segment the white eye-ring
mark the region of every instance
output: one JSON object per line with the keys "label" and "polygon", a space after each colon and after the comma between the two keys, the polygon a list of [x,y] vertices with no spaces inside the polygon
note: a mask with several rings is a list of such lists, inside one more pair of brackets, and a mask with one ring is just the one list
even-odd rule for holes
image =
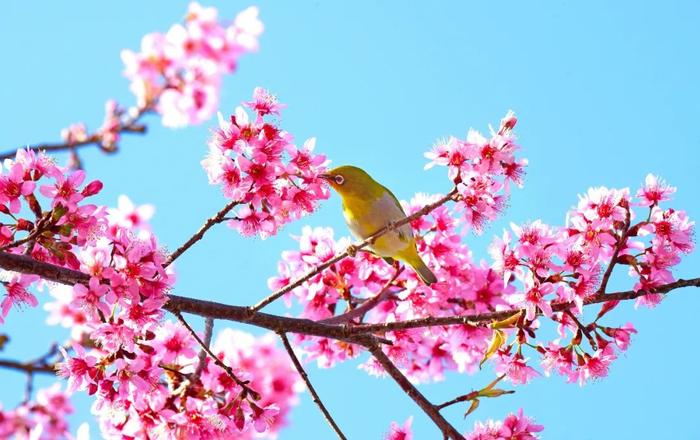
{"label": "white eye-ring", "polygon": [[341,185],[343,184],[345,180],[343,176],[339,174],[334,176],[334,180],[336,184]]}

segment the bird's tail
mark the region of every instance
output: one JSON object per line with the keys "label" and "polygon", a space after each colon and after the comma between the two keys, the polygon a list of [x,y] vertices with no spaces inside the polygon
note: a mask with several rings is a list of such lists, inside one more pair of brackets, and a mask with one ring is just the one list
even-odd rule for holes
{"label": "bird's tail", "polygon": [[405,259],[405,262],[410,265],[425,284],[428,286],[438,281],[436,277],[429,267],[428,267],[415,250],[410,257]]}

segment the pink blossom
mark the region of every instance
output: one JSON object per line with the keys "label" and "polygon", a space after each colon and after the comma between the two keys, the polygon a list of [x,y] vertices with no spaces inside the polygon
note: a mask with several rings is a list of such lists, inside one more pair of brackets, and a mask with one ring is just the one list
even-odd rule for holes
{"label": "pink blossom", "polygon": [[503,421],[497,421],[489,420],[485,423],[481,422],[476,422],[473,431],[465,436],[467,440],[535,440],[539,438],[538,433],[544,430],[543,426],[534,424],[532,419],[523,415],[522,409],[520,409],[517,414],[510,413]]}
{"label": "pink blossom", "polygon": [[284,104],[280,104],[275,96],[268,91],[260,87],[255,87],[253,94],[253,100],[245,103],[245,105],[253,110],[261,117],[265,116],[269,114],[280,115],[280,111],[287,106]]}
{"label": "pink blossom", "polygon": [[119,106],[115,100],[108,100],[105,105],[105,118],[98,132],[100,139],[100,144],[105,151],[114,151],[117,147],[120,139],[121,121],[121,117],[124,111]]}
{"label": "pink blossom", "polygon": [[676,190],[676,188],[668,185],[664,180],[652,174],[648,174],[645,179],[645,185],[637,191],[636,195],[640,200],[640,204],[644,206],[648,206],[652,207],[658,205],[660,202],[669,200],[671,196]]}
{"label": "pink blossom", "polygon": [[513,384],[522,385],[527,384],[532,379],[539,375],[539,373],[527,364],[528,359],[526,359],[519,353],[512,355],[499,349],[496,358],[496,372],[499,374],[505,374],[507,379],[511,381]]}
{"label": "pink blossom", "polygon": [[223,75],[231,73],[235,70],[239,59],[242,55],[257,50],[258,38],[264,29],[258,18],[258,8],[251,7],[239,13],[233,22],[227,25],[219,22],[215,8],[205,8],[196,3],[191,3],[184,23],[174,25],[165,33],[151,33],[143,37],[139,53],[129,50],[122,51],[122,59],[125,65],[125,76],[131,80],[131,89],[135,94],[140,108],[154,107],[161,115],[163,124],[170,127],[178,127],[200,123],[210,117],[218,106],[219,94]]}
{"label": "pink blossom", "polygon": [[38,301],[34,295],[27,291],[27,287],[39,279],[37,275],[30,275],[3,271],[3,283],[7,292],[0,305],[0,323],[3,323],[3,318],[7,316],[12,306],[21,307],[27,305],[34,307],[38,306]]}
{"label": "pink blossom", "polygon": [[110,222],[131,229],[139,228],[149,230],[150,226],[148,222],[154,214],[155,210],[154,206],[149,204],[135,206],[131,200],[125,195],[120,195],[118,199],[117,209],[108,209],[109,214],[108,218]]}
{"label": "pink blossom", "polygon": [[408,417],[403,425],[399,426],[398,423],[394,422],[391,423],[390,430],[385,436],[385,440],[412,440],[413,438],[411,427],[411,425],[414,417]]}
{"label": "pink blossom", "polygon": [[80,202],[84,197],[78,189],[86,177],[83,170],[78,170],[66,177],[61,176],[57,179],[56,183],[52,185],[44,185],[40,187],[40,192],[46,197],[53,199],[52,207],[55,207],[59,204],[70,210],[75,209],[78,202]]}
{"label": "pink blossom", "polygon": [[110,290],[109,286],[101,284],[99,278],[91,276],[88,287],[81,284],[76,284],[73,288],[73,301],[76,306],[80,308],[89,316],[93,317],[100,314],[103,319],[110,315],[110,308],[103,300]]}
{"label": "pink blossom", "polygon": [[21,163],[15,162],[9,166],[8,173],[0,176],[0,203],[9,203],[9,212],[17,214],[20,210],[20,197],[32,194],[35,188],[35,182],[30,180],[26,179],[26,169]]}
{"label": "pink blossom", "polygon": [[329,187],[317,176],[326,170],[327,161],[324,155],[314,154],[315,139],[308,139],[300,149],[294,146],[292,137],[266,118],[272,114],[278,114],[283,107],[265,89],[257,88],[254,93],[254,101],[245,104],[256,111],[256,117],[252,120],[242,107],[237,108],[228,122],[220,116],[219,127],[209,143],[209,153],[202,163],[211,184],[221,184],[225,196],[240,205],[229,225],[244,235],[266,238],[277,233],[283,225],[314,211],[318,202],[329,197]]}

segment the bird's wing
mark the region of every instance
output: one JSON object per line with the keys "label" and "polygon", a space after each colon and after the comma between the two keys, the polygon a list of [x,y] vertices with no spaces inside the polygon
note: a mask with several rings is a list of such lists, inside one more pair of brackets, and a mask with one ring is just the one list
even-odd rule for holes
{"label": "bird's wing", "polygon": [[[406,217],[405,211],[403,209],[399,200],[389,189],[384,186],[380,184],[381,187],[385,190],[388,195],[390,200],[394,203],[396,207],[401,214],[401,218],[392,219],[393,221],[397,221],[401,220]],[[406,241],[413,238],[411,226],[407,224],[397,229],[396,231],[401,241]]]}

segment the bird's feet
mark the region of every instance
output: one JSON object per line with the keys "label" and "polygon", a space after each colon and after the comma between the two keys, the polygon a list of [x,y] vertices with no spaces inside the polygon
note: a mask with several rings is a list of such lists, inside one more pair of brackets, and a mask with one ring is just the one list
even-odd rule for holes
{"label": "bird's feet", "polygon": [[346,250],[347,254],[351,257],[355,257],[359,249],[358,248],[358,247],[352,244],[350,244],[347,248]]}

